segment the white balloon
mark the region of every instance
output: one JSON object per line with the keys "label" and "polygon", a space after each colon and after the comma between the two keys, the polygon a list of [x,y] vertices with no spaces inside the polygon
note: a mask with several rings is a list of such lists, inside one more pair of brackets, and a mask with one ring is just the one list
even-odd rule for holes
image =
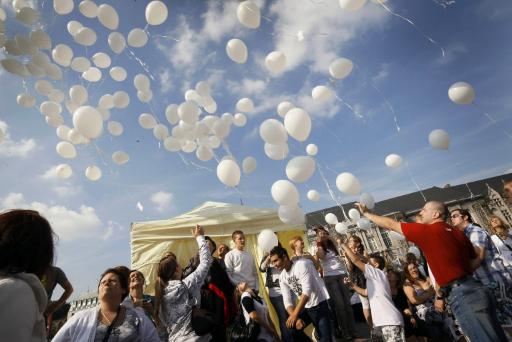
{"label": "white balloon", "polygon": [[31,55],[35,54],[38,50],[34,43],[30,40],[30,38],[21,34],[16,34],[15,39],[16,44],[20,50],[23,55]]}
{"label": "white balloon", "polygon": [[326,86],[321,85],[313,88],[312,93],[312,98],[317,101],[322,102],[328,101],[329,100],[333,97],[333,93],[331,89],[330,88]]}
{"label": "white balloon", "polygon": [[286,224],[291,225],[299,225],[304,224],[305,220],[305,216],[302,209],[296,205],[287,206],[281,205],[278,209],[278,215],[281,221]]}
{"label": "white balloon", "polygon": [[251,1],[244,1],[238,5],[237,12],[237,17],[240,23],[248,28],[256,29],[260,26],[261,16],[260,10],[258,6]]}
{"label": "white balloon", "polygon": [[339,0],[339,5],[343,10],[350,11],[356,11],[360,9],[366,2],[366,0]]}
{"label": "white balloon", "polygon": [[36,102],[36,98],[32,95],[27,93],[21,93],[23,94],[18,94],[17,99],[18,106],[19,105],[23,107],[28,108],[34,107]]}
{"label": "white balloon", "polygon": [[181,144],[179,140],[174,137],[167,137],[164,141],[164,146],[168,151],[172,152],[176,152],[180,150],[181,148]]}
{"label": "white balloon", "polygon": [[48,96],[49,100],[55,102],[60,103],[64,101],[65,97],[64,93],[61,90],[57,89],[53,89]]}
{"label": "white balloon", "polygon": [[87,58],[83,57],[75,57],[71,62],[71,69],[77,72],[78,72],[82,73],[86,71],[91,67],[91,63],[90,62]]}
{"label": "white balloon", "polygon": [[62,107],[59,103],[51,101],[45,101],[41,103],[40,107],[40,111],[43,115],[48,116],[55,116],[59,115],[62,111]]}
{"label": "white balloon", "polygon": [[110,94],[105,94],[101,96],[98,102],[98,107],[104,109],[110,109],[114,107],[114,99],[112,95]]}
{"label": "white balloon", "polygon": [[42,68],[38,66],[32,62],[29,63],[25,65],[25,66],[31,75],[38,78],[43,77],[46,75],[46,71]]}
{"label": "white balloon", "polygon": [[243,172],[247,174],[251,173],[255,170],[257,166],[257,162],[255,158],[251,156],[244,158],[243,162],[242,163],[242,168]]}
{"label": "white balloon", "polygon": [[264,151],[267,156],[271,159],[274,160],[284,160],[287,156],[289,152],[289,148],[287,142],[280,144],[273,144],[265,143],[264,147]]}
{"label": "white balloon", "polygon": [[120,136],[123,132],[124,128],[123,128],[122,124],[116,121],[110,121],[107,126],[107,128],[109,132],[112,136]]}
{"label": "white balloon", "polygon": [[230,131],[230,123],[224,120],[217,120],[213,125],[212,130],[217,137],[222,140],[223,139],[229,135]]}
{"label": "white balloon", "polygon": [[139,100],[140,101],[144,103],[148,103],[153,97],[153,92],[150,90],[146,90],[142,91],[137,91],[137,97]]}
{"label": "white balloon", "polygon": [[335,229],[338,234],[346,234],[348,230],[348,224],[345,222],[339,222],[335,225]]}
{"label": "white balloon", "polygon": [[51,49],[52,42],[50,37],[47,33],[40,29],[39,29],[32,31],[30,34],[30,39],[35,46],[36,47],[42,49]]}
{"label": "white balloon", "polygon": [[350,59],[344,58],[338,58],[332,62],[331,63],[329,67],[329,72],[332,77],[336,79],[342,79],[348,76],[352,71],[353,67],[353,63]]}
{"label": "white balloon", "polygon": [[431,132],[428,138],[429,142],[432,147],[437,149],[446,150],[449,148],[450,142],[450,138],[449,134],[445,131],[441,129],[437,129],[432,131]]}
{"label": "white balloon", "polygon": [[148,37],[145,31],[139,28],[133,28],[129,33],[127,39],[128,45],[137,48],[143,47],[147,43],[148,39]]}
{"label": "white balloon", "polygon": [[358,180],[353,174],[346,172],[339,174],[336,179],[336,185],[337,187],[340,191],[349,195],[356,195],[360,193],[361,189],[361,188],[360,184]]}
{"label": "white balloon", "polygon": [[78,31],[74,36],[74,40],[78,43],[85,46],[91,46],[95,44],[97,39],[97,36],[94,30],[90,28],[86,27],[81,27]]}
{"label": "white balloon", "polygon": [[198,121],[199,116],[198,112],[199,113],[197,104],[193,101],[186,101],[179,105],[178,110],[178,114],[180,118],[180,119],[187,123],[192,124],[193,124]]}
{"label": "white balloon", "polygon": [[77,154],[74,145],[69,142],[65,141],[60,141],[56,146],[56,150],[59,156],[63,158],[71,159],[76,157]]}
{"label": "white balloon", "polygon": [[4,138],[5,138],[5,134],[2,128],[0,126],[0,143],[3,142]]}
{"label": "white balloon", "polygon": [[338,223],[338,219],[335,214],[331,213],[327,213],[324,218],[326,223],[330,225],[336,225]]}
{"label": "white balloon", "polygon": [[362,229],[363,230],[369,230],[371,227],[371,223],[368,219],[363,217],[358,220],[357,223],[358,228]]}
{"label": "white balloon", "polygon": [[49,125],[56,128],[64,123],[64,119],[63,118],[60,114],[56,116],[47,116],[46,115],[45,120],[47,123]]}
{"label": "white balloon", "polygon": [[78,144],[82,143],[85,139],[76,129],[70,129],[68,133],[67,141],[68,140],[74,144]]}
{"label": "white balloon", "polygon": [[93,63],[99,68],[106,68],[110,67],[111,63],[111,59],[109,55],[103,52],[99,52],[95,54],[94,54],[92,58]]}
{"label": "white balloon", "polygon": [[71,64],[71,61],[73,57],[73,52],[71,48],[67,45],[65,44],[57,44],[52,51],[52,56],[54,61],[58,64],[62,66],[67,67]]}
{"label": "white balloon", "polygon": [[201,96],[193,89],[188,89],[185,93],[184,98],[185,96],[185,100],[189,101],[193,101],[197,103],[197,104],[201,104],[203,102]]}
{"label": "white balloon", "polygon": [[235,187],[239,185],[240,179],[241,174],[240,169],[236,161],[229,159],[224,159],[218,164],[217,169],[217,176],[222,183],[229,187]]}
{"label": "white balloon", "polygon": [[147,129],[153,129],[157,124],[156,120],[153,115],[152,115],[148,113],[144,113],[140,115],[138,120],[141,127]]}
{"label": "white balloon", "polygon": [[167,127],[163,124],[156,124],[153,129],[153,133],[156,139],[164,141],[169,135],[169,132]]}
{"label": "white balloon", "polygon": [[181,142],[181,150],[186,153],[191,153],[195,151],[197,147],[197,145],[194,141],[188,140]]}
{"label": "white balloon", "polygon": [[171,104],[166,107],[165,114],[167,119],[170,124],[174,125],[178,123],[180,119],[178,112],[178,105],[174,104]]}
{"label": "white balloon", "polygon": [[121,165],[125,164],[129,161],[130,157],[129,156],[126,152],[122,151],[117,151],[112,154],[112,159],[116,164]]}
{"label": "white balloon", "polygon": [[27,25],[32,25],[38,21],[40,16],[38,11],[30,7],[23,7],[16,11],[16,19]]}
{"label": "white balloon", "polygon": [[127,72],[123,67],[119,66],[114,66],[116,67],[111,68],[109,72],[110,75],[112,79],[118,82],[120,82],[124,81],[127,77]]}
{"label": "white balloon", "polygon": [[210,95],[210,86],[207,81],[200,81],[196,84],[195,89],[200,96],[206,96]]}
{"label": "white balloon", "polygon": [[79,106],[80,106],[87,102],[88,98],[88,93],[86,89],[86,88],[81,85],[73,85],[69,90],[69,95],[72,101],[78,105]]}
{"label": "white balloon", "polygon": [[238,127],[243,127],[247,123],[247,119],[245,115],[241,113],[237,113],[236,115],[235,113],[233,120],[233,124]]}
{"label": "white balloon", "polygon": [[22,52],[17,45],[15,41],[16,40],[6,40],[4,44],[4,50],[7,54],[15,56],[19,56],[23,54]]}
{"label": "white balloon", "polygon": [[102,172],[100,168],[94,165],[87,167],[85,171],[85,174],[88,179],[92,181],[96,181],[100,179],[102,175]]}
{"label": "white balloon", "polygon": [[90,67],[89,69],[82,73],[82,77],[86,80],[93,83],[96,82],[97,82],[101,79],[102,75],[102,74],[101,70],[95,67]]}
{"label": "white balloon", "polygon": [[146,20],[149,25],[159,25],[163,23],[167,19],[168,15],[168,10],[166,5],[161,1],[154,0],[150,2],[146,7],[145,14]]}
{"label": "white balloon", "polygon": [[108,39],[108,43],[111,49],[114,53],[119,54],[126,48],[126,41],[124,37],[121,33],[117,32],[113,32],[109,34]]}
{"label": "white balloon", "polygon": [[136,89],[141,91],[150,89],[150,81],[148,77],[144,74],[140,73],[134,77],[133,83]]}
{"label": "white balloon", "polygon": [[276,145],[277,144],[282,144],[286,142],[288,138],[285,127],[281,122],[275,119],[268,119],[263,121],[259,129],[259,133],[261,138],[267,143]]}
{"label": "white balloon", "polygon": [[210,136],[209,139],[209,145],[214,149],[219,148],[221,144],[221,140],[216,136]]}
{"label": "white balloon", "polygon": [[45,70],[49,77],[54,80],[58,80],[62,79],[62,72],[60,68],[55,64],[54,65],[53,63],[46,66]]}
{"label": "white balloon", "polygon": [[37,80],[35,84],[35,89],[37,93],[44,96],[48,96],[51,92],[54,89],[52,84],[49,81],[45,80]]}
{"label": "white balloon", "polygon": [[211,114],[214,113],[217,109],[217,105],[214,99],[209,95],[204,98],[204,103],[203,107],[205,111]]}
{"label": "white balloon", "polygon": [[88,106],[81,106],[74,112],[73,117],[73,124],[75,128],[80,134],[86,138],[90,139],[94,139],[98,138],[101,134],[103,130],[103,119],[101,114],[94,107]]}
{"label": "white balloon", "polygon": [[318,153],[318,149],[317,145],[313,144],[308,144],[306,147],[306,151],[308,155],[313,156],[314,156]]}
{"label": "white balloon", "polygon": [[56,133],[59,138],[63,140],[68,140],[68,136],[71,129],[67,126],[65,125],[61,125],[56,129]]}
{"label": "white balloon", "polygon": [[294,184],[287,180],[278,180],[272,185],[271,190],[271,194],[274,201],[280,205],[296,205],[299,201],[299,194],[297,189]]}
{"label": "white balloon", "polygon": [[278,245],[278,240],[277,236],[272,230],[268,229],[264,229],[258,234],[258,238],[257,239],[259,247],[261,248],[264,253],[270,252],[270,250],[274,247]]}
{"label": "white balloon", "polygon": [[284,118],[287,112],[293,108],[295,107],[291,102],[287,101],[284,101],[278,104],[277,111],[278,115]]}
{"label": "white balloon", "polygon": [[316,169],[316,162],[312,157],[308,156],[298,156],[293,158],[287,163],[286,170],[286,174],[289,179],[297,183],[301,183],[307,181],[314,173]]}
{"label": "white balloon", "polygon": [[294,108],[288,111],[284,119],[284,126],[288,134],[295,139],[299,141],[305,141],[309,137],[311,130],[311,120],[309,115],[304,109],[300,108]]}
{"label": "white balloon", "polygon": [[360,212],[356,209],[355,208],[351,208],[348,213],[348,215],[353,221],[357,221],[359,220],[361,216],[360,217]]}
{"label": "white balloon", "polygon": [[230,126],[233,123],[234,119],[233,115],[229,113],[225,113],[221,116],[221,120],[222,120],[226,121]]}
{"label": "white balloon", "polygon": [[228,41],[226,45],[226,52],[229,58],[233,61],[240,64],[244,64],[247,60],[248,55],[248,51],[247,47],[243,41],[235,38]]}
{"label": "white balloon", "polygon": [[113,95],[114,102],[114,106],[117,108],[121,109],[125,108],[129,105],[130,101],[129,95],[126,92],[122,91],[116,91]]}
{"label": "white balloon", "polygon": [[266,56],[265,61],[265,65],[268,70],[273,74],[277,74],[281,73],[284,69],[287,61],[286,56],[283,52],[279,51],[273,51]]}
{"label": "white balloon", "polygon": [[213,153],[211,149],[207,147],[203,146],[199,146],[196,151],[196,156],[199,160],[203,161],[207,161],[212,159],[213,157]]}
{"label": "white balloon", "polygon": [[111,6],[107,4],[103,4],[98,7],[97,12],[97,16],[101,24],[107,28],[111,30],[115,30],[118,28],[119,22],[119,18],[118,14],[115,9]]}
{"label": "white balloon", "polygon": [[53,3],[54,9],[57,14],[61,15],[65,15],[71,13],[74,8],[74,4],[73,0],[54,0]]}
{"label": "white balloon", "polygon": [[317,190],[312,189],[307,192],[307,198],[311,201],[319,201],[320,197],[320,195]]}
{"label": "white balloon", "polygon": [[72,168],[67,164],[59,164],[55,169],[56,174],[59,178],[63,179],[67,179],[71,177],[72,173]]}
{"label": "white balloon", "polygon": [[51,64],[50,58],[49,58],[47,54],[41,51],[39,51],[34,55],[32,57],[32,63],[33,63],[39,67],[45,69],[47,65]]}
{"label": "white balloon", "polygon": [[448,91],[448,95],[451,101],[457,104],[464,105],[473,103],[475,98],[475,92],[473,88],[469,83],[463,82],[457,82],[450,86]]}
{"label": "white balloon", "polygon": [[75,20],[72,20],[67,23],[67,31],[68,31],[70,35],[74,37],[78,32],[79,29],[83,27],[83,25],[79,22]]}
{"label": "white balloon", "polygon": [[392,168],[396,168],[400,166],[402,163],[402,157],[396,154],[389,154],[385,159],[385,163],[388,167]]}
{"label": "white balloon", "polygon": [[103,121],[106,121],[110,119],[111,115],[110,111],[108,109],[102,108],[97,108],[98,112],[101,114]]}
{"label": "white balloon", "polygon": [[84,0],[80,2],[79,6],[79,10],[85,17],[89,18],[93,18],[97,17],[98,11],[98,6],[92,1],[88,0]]}
{"label": "white balloon", "polygon": [[360,197],[359,202],[363,204],[369,209],[371,210],[372,209],[375,207],[375,201],[372,195],[368,193],[362,193]]}
{"label": "white balloon", "polygon": [[251,112],[254,110],[254,106],[253,101],[249,98],[243,98],[239,100],[236,105],[236,110],[240,112],[246,113]]}

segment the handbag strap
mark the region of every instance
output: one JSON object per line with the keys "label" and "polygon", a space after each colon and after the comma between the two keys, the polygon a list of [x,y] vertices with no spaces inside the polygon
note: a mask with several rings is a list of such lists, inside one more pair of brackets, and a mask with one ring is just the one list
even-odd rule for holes
{"label": "handbag strap", "polygon": [[112,332],[113,328],[117,321],[121,309],[121,305],[119,305],[117,309],[116,315],[114,319],[108,327],[106,332],[103,338],[102,342],[107,342]]}

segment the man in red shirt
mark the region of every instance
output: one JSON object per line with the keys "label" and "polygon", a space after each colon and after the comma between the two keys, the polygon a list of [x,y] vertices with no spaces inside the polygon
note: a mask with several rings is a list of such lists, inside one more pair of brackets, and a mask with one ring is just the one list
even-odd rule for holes
{"label": "man in red shirt", "polygon": [[435,201],[425,203],[418,216],[418,223],[412,223],[398,222],[392,218],[371,214],[363,204],[356,203],[357,207],[364,216],[380,227],[395,231],[421,248],[429,265],[438,285],[436,301],[435,305],[438,310],[443,311],[445,299],[450,305],[453,313],[464,333],[472,341],[507,341],[505,333],[499,324],[496,314],[496,304],[494,299],[481,283],[472,277],[473,271],[478,265],[475,251],[471,243],[464,234],[446,223],[447,210],[443,203]]}

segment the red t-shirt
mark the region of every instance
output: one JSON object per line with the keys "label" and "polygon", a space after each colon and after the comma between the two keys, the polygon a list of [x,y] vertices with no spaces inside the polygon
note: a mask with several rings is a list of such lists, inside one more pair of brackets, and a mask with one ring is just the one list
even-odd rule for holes
{"label": "red t-shirt", "polygon": [[401,223],[402,231],[407,240],[415,243],[423,252],[437,283],[442,287],[452,281],[473,274],[470,264],[470,260],[476,257],[476,254],[470,240],[460,231],[444,222],[438,222],[431,224],[409,223]]}

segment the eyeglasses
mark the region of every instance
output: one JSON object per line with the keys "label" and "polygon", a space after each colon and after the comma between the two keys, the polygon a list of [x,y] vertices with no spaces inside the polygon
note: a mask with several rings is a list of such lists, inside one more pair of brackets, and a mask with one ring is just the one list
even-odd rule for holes
{"label": "eyeglasses", "polygon": [[453,214],[455,215],[451,215],[450,218],[453,219],[463,216],[459,214]]}

